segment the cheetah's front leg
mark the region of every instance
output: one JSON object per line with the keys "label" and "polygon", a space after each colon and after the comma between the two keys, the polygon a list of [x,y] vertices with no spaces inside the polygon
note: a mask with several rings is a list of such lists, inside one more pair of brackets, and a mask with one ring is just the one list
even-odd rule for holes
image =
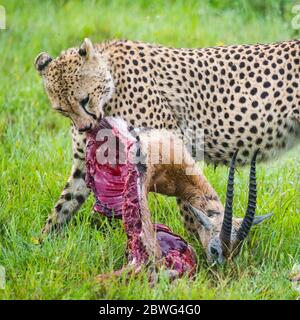
{"label": "cheetah's front leg", "polygon": [[79,133],[73,126],[72,130],[73,150],[73,164],[71,174],[54,209],[48,218],[45,226],[42,231],[43,234],[46,234],[51,231],[59,228],[70,220],[72,216],[76,213],[87,198],[89,194],[89,190],[86,185],[85,180],[85,147],[86,141],[85,134]]}

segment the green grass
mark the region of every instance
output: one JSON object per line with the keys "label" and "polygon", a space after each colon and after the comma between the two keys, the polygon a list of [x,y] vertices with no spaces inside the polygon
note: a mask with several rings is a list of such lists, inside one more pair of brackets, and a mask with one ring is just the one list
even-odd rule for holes
{"label": "green grass", "polygon": [[[47,239],[43,246],[34,245],[32,238],[37,237],[68,176],[71,164],[70,123],[52,111],[42,88],[40,79],[33,67],[33,60],[40,51],[47,51],[54,56],[67,47],[79,45],[84,37],[88,36],[95,41],[114,38],[126,38],[154,42],[181,47],[187,46],[196,47],[223,44],[270,42],[298,37],[298,32],[291,28],[291,13],[292,1],[148,1],[81,1],[1,1],[7,12],[7,30],[0,30],[0,172],[1,176],[0,195],[0,264],[6,268],[7,280],[5,289],[0,289],[0,299],[177,299],[295,299],[300,295],[292,289],[288,276],[293,265],[300,262],[300,192],[299,149],[292,151],[279,160],[258,167],[259,194],[258,201],[258,211],[262,213],[274,212],[273,219],[252,231],[251,237],[234,263],[223,268],[209,269],[201,248],[194,239],[189,238],[183,227],[174,199],[150,196],[150,204],[156,220],[167,224],[189,241],[196,248],[199,259],[197,278],[193,281],[184,278],[170,284],[163,277],[154,288],[150,288],[145,275],[129,281],[119,280],[100,285],[94,282],[95,275],[120,268],[124,261],[125,235],[118,220],[110,226],[103,219],[101,229],[96,229],[91,222],[92,198],[87,202],[73,221],[58,235]],[[238,170],[235,212],[236,216],[243,216],[246,204],[245,188],[247,183],[248,168]],[[205,174],[224,201],[227,174],[226,168],[205,167]]]}

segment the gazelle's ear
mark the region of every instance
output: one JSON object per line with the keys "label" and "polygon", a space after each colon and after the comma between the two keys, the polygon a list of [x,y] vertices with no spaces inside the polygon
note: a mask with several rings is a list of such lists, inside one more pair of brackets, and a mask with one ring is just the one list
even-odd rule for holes
{"label": "gazelle's ear", "polygon": [[256,225],[261,223],[265,221],[270,218],[272,218],[270,217],[274,214],[273,213],[269,213],[269,214],[262,215],[260,216],[256,216],[253,221],[253,225]]}
{"label": "gazelle's ear", "polygon": [[[263,215],[259,216],[255,216],[252,224],[253,226],[256,225],[257,225],[269,219],[273,214],[274,213],[270,213]],[[243,220],[242,218],[235,218],[236,223],[240,226]]]}
{"label": "gazelle's ear", "polygon": [[94,57],[95,53],[93,45],[90,39],[86,38],[85,38],[81,46],[80,47],[79,51],[79,55],[86,58],[87,60],[91,60]]}
{"label": "gazelle's ear", "polygon": [[188,206],[189,211],[193,216],[206,230],[210,230],[213,228],[213,224],[212,222],[209,218],[202,210],[198,209],[197,209],[190,204]]}

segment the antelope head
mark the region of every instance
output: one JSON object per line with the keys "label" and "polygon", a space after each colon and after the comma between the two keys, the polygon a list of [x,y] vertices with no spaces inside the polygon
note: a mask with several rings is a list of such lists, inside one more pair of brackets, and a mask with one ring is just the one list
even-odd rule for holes
{"label": "antelope head", "polygon": [[237,218],[233,218],[234,179],[236,161],[238,151],[236,151],[231,160],[228,179],[225,206],[224,213],[219,215],[218,221],[213,221],[207,214],[189,204],[189,210],[197,221],[201,224],[202,228],[199,235],[205,248],[209,263],[218,262],[216,263],[222,264],[227,260],[232,259],[240,250],[242,244],[248,235],[252,226],[261,223],[271,216],[271,214],[267,214],[262,216],[255,216],[257,196],[256,183],[256,159],[258,151],[255,152],[251,162],[250,170],[249,187],[248,204],[245,215],[243,219]]}

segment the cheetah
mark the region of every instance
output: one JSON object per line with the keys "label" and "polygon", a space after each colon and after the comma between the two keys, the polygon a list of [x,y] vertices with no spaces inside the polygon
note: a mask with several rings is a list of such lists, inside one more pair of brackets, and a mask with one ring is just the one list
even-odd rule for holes
{"label": "cheetah", "polygon": [[[238,45],[213,47],[196,49],[174,48],[128,40],[114,40],[93,44],[89,39],[85,39],[79,48],[71,48],[64,51],[54,60],[46,53],[39,54],[35,61],[35,66],[42,78],[45,90],[54,109],[72,120],[73,152],[74,159],[71,175],[53,211],[49,217],[43,230],[44,235],[51,230],[59,228],[75,214],[88,196],[89,192],[85,182],[85,154],[86,132],[93,128],[104,115],[121,117],[135,127],[143,127],[172,130],[187,137],[187,144],[198,147],[194,132],[203,131],[204,160],[215,165],[228,163],[238,148],[237,165],[247,164],[256,151],[260,150],[257,160],[262,161],[274,158],[275,155],[292,147],[300,141],[300,104],[299,93],[300,40],[292,40],[272,44]],[[186,225],[190,230],[196,230],[191,222]],[[183,216],[191,215],[188,211],[182,210]]]}

